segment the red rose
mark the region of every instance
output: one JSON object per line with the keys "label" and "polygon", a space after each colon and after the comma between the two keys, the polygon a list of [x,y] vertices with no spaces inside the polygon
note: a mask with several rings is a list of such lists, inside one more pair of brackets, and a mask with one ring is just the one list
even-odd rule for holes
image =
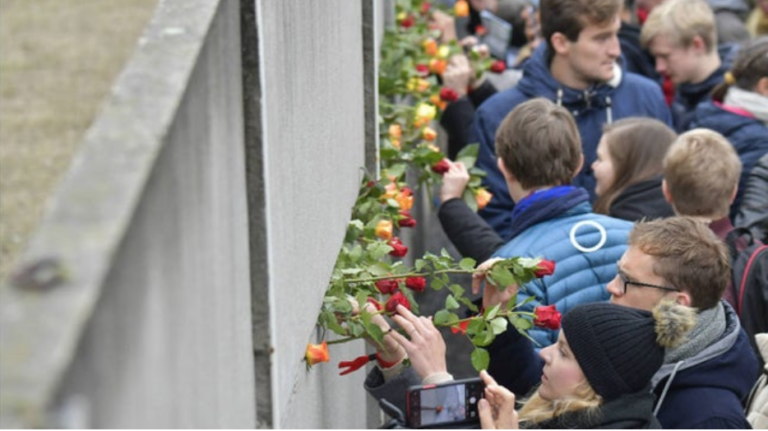
{"label": "red rose", "polygon": [[475,34],[478,36],[483,36],[488,32],[482,24],[478,24],[475,28]]}
{"label": "red rose", "polygon": [[431,4],[428,2],[423,2],[421,6],[421,13],[425,15],[428,13],[431,7]]}
{"label": "red rose", "polygon": [[545,276],[552,275],[555,270],[555,262],[546,260],[542,258],[534,274],[537,278],[541,278]]}
{"label": "red rose", "polygon": [[418,292],[424,292],[426,285],[426,279],[423,277],[407,277],[405,281],[406,287]]}
{"label": "red rose", "polygon": [[368,297],[366,301],[366,302],[371,304],[375,307],[377,311],[381,311],[383,308],[382,304],[378,301],[370,297]]}
{"label": "red rose", "polygon": [[409,310],[411,310],[411,306],[406,296],[402,292],[398,291],[391,296],[388,300],[385,307],[386,311],[390,313],[394,313],[398,305],[402,305]]}
{"label": "red rose", "polygon": [[392,247],[393,249],[389,254],[395,257],[402,257],[406,255],[408,251],[408,247],[404,246],[401,241],[398,237],[393,237],[388,241],[388,245]]}
{"label": "red rose", "polygon": [[506,70],[506,66],[505,62],[501,60],[498,60],[491,64],[490,69],[491,72],[499,74],[504,72]]}
{"label": "red rose", "polygon": [[415,22],[414,18],[412,15],[408,15],[407,17],[402,20],[400,24],[402,28],[408,29],[409,28],[413,26]]}
{"label": "red rose", "polygon": [[462,333],[460,334],[466,334],[467,330],[468,327],[471,321],[470,320],[466,320],[461,322],[456,326],[452,326],[450,331],[454,334]]}
{"label": "red rose", "polygon": [[397,279],[386,279],[382,280],[375,281],[376,288],[383,294],[390,294],[394,292],[398,289],[399,284]]}
{"label": "red rose", "polygon": [[454,89],[447,87],[443,87],[440,91],[439,95],[440,99],[446,102],[452,102],[457,100],[458,98],[458,94]]}
{"label": "red rose", "polygon": [[535,308],[534,312],[537,316],[533,323],[537,326],[549,329],[560,329],[561,314],[553,304],[548,306],[540,306]]}
{"label": "red rose", "polygon": [[417,64],[416,63],[415,68],[419,76],[423,78],[423,77],[427,77],[430,73],[430,71],[428,65],[424,64]]}
{"label": "red rose", "polygon": [[402,228],[406,227],[411,228],[415,227],[417,224],[416,220],[412,218],[412,217],[409,211],[405,210],[400,210],[399,214],[404,217],[398,221],[398,226]]}
{"label": "red rose", "polygon": [[442,160],[433,165],[431,168],[433,171],[441,175],[448,171],[450,168],[450,166],[447,159],[442,159]]}

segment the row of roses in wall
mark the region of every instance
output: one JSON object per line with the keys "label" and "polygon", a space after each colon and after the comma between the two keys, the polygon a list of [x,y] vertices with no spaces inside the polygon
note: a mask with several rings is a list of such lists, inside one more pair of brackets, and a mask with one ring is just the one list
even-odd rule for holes
{"label": "row of roses in wall", "polygon": [[[432,126],[449,103],[457,99],[456,91],[440,86],[440,78],[450,56],[462,51],[455,43],[443,44],[438,42],[439,34],[429,28],[428,15],[434,6],[426,0],[396,0],[397,26],[386,31],[382,46],[379,81],[380,178],[368,172],[362,180],[343,243],[318,318],[318,325],[323,328],[322,343],[308,345],[305,357],[308,366],[331,360],[327,345],[365,338],[380,343],[384,335],[381,329],[371,321],[372,313],[357,304],[371,303],[376,313],[392,314],[399,304],[419,314],[413,292],[424,292],[428,284],[435,290],[446,289],[450,291],[444,308],[435,314],[434,321],[437,326],[450,326],[455,332],[468,336],[477,347],[472,355],[472,363],[478,369],[487,367],[488,354],[481,346],[486,346],[511,323],[521,330],[531,328],[535,314],[516,311],[521,306],[511,301],[488,310],[479,310],[466,296],[463,286],[451,283],[450,274],[473,272],[476,264],[471,258],[456,262],[444,249],[440,254],[427,253],[409,266],[403,261],[409,250],[399,237],[400,230],[415,227],[417,222],[410,213],[416,197],[410,184],[415,184],[430,193],[448,169],[445,154],[434,144],[439,134]],[[524,282],[547,274],[555,268],[537,259],[515,258],[498,262],[488,274],[488,281],[501,286]],[[456,158],[467,166],[471,177],[463,199],[470,207],[481,210],[493,197],[480,185],[484,173],[474,166],[478,145],[469,145]],[[468,12],[465,0],[460,0],[451,12],[460,15]],[[462,304],[477,315],[463,319],[456,313]],[[536,321],[551,326],[552,319]],[[344,361],[339,366],[347,366],[352,362]]]}

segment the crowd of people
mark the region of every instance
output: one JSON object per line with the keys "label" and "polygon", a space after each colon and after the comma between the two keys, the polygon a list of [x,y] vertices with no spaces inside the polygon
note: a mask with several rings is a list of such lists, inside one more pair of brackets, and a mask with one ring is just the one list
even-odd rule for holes
{"label": "crowd of people", "polygon": [[[461,255],[480,262],[472,282],[486,309],[516,297],[528,312],[541,305],[555,305],[564,315],[561,330],[532,329],[524,336],[511,327],[488,346],[490,365],[482,374],[487,394],[478,407],[483,428],[744,428],[768,426],[768,396],[749,393],[768,368],[768,251],[762,244],[768,240],[768,0],[470,0],[470,17],[465,28],[441,11],[433,12],[433,24],[443,37],[469,47],[484,43],[477,33],[480,16],[489,12],[511,23],[513,30],[505,56],[508,79],[478,77],[464,54],[451,58],[441,80],[462,97],[448,105],[439,121],[448,134],[448,154],[453,157],[468,143],[480,142],[477,165],[487,173],[484,184],[495,196],[481,212],[475,213],[461,198],[470,178],[466,166],[454,161],[443,177],[438,216],[444,231]],[[373,317],[387,335],[377,349],[382,362],[366,377],[366,391],[405,410],[405,392],[410,385],[449,382],[445,343],[431,320],[399,307],[392,320],[403,332],[390,331],[390,322],[378,314]],[[498,288],[482,281],[496,260],[515,256],[543,257],[558,263],[552,275],[523,284]],[[737,264],[740,255],[746,259],[746,266]]]}

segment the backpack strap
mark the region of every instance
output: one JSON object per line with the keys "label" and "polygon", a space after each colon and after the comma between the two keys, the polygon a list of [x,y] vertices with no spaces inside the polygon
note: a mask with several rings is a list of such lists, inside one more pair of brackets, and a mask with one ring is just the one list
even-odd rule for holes
{"label": "backpack strap", "polygon": [[768,249],[768,245],[762,245],[755,250],[751,255],[746,265],[745,269],[743,273],[742,278],[740,285],[738,302],[737,313],[740,317],[741,312],[746,283],[750,273],[750,269],[759,254],[764,251]]}

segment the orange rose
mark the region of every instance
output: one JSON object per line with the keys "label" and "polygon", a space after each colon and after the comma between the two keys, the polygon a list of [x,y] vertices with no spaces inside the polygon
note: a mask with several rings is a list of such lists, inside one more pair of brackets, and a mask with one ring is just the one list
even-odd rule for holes
{"label": "orange rose", "polygon": [[316,344],[308,343],[305,354],[305,359],[308,367],[323,362],[329,362],[329,357],[328,346],[326,341],[324,341],[320,344]]}
{"label": "orange rose", "polygon": [[454,8],[454,13],[456,17],[465,17],[469,16],[469,5],[467,1],[465,0],[459,0],[455,3]]}
{"label": "orange rose", "polygon": [[391,182],[385,186],[385,192],[382,196],[382,199],[385,200],[390,198],[394,198],[399,192],[397,185],[395,182]]}
{"label": "orange rose", "polygon": [[440,75],[442,75],[445,70],[447,66],[447,62],[444,60],[436,59],[432,59],[429,63],[429,68],[431,72]]}
{"label": "orange rose", "polygon": [[422,138],[427,141],[431,142],[435,140],[437,136],[437,132],[431,128],[429,127],[425,127],[422,131]]}
{"label": "orange rose", "polygon": [[428,56],[432,57],[436,55],[438,50],[438,46],[437,42],[433,39],[426,39],[422,44],[423,47],[425,52]]}
{"label": "orange rose", "polygon": [[398,124],[393,124],[389,126],[388,131],[390,137],[395,138],[400,138],[402,135],[402,129],[400,125]]}
{"label": "orange rose", "polygon": [[401,210],[410,210],[413,205],[413,199],[412,192],[408,187],[404,187],[395,197],[396,202],[397,201],[399,205]]}
{"label": "orange rose", "polygon": [[442,100],[439,96],[435,94],[430,96],[430,102],[434,104],[436,106],[442,111],[444,111],[447,106],[447,102]]}
{"label": "orange rose", "polygon": [[477,190],[475,197],[479,211],[485,208],[492,198],[493,197],[492,193],[488,192],[485,188],[481,188]]}
{"label": "orange rose", "polygon": [[380,238],[387,240],[391,238],[393,233],[393,225],[392,221],[388,220],[382,220],[378,222],[378,223],[375,229],[375,234]]}

